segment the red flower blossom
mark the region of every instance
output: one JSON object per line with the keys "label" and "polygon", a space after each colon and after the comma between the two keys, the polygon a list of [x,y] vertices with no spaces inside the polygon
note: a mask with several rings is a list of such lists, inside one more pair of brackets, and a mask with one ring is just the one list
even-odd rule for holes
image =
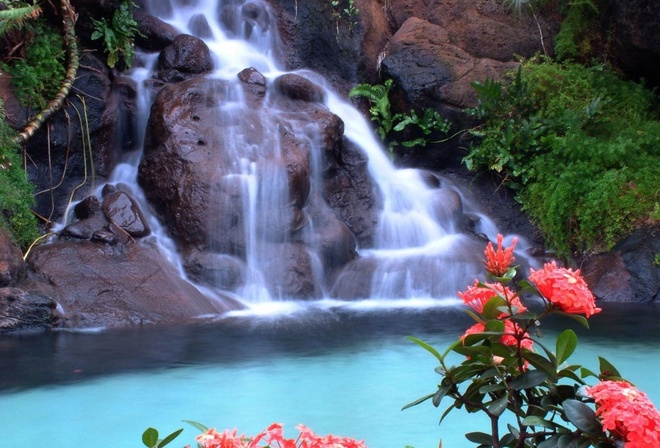
{"label": "red flower blossom", "polygon": [[581,275],[579,270],[574,271],[571,269],[557,267],[554,261],[551,263],[546,263],[543,269],[536,271],[532,269],[530,271],[529,280],[535,284],[542,296],[559,309],[565,312],[573,314],[579,314],[583,313],[588,317],[601,311],[601,309],[595,307],[595,299]]}
{"label": "red flower blossom", "polygon": [[510,247],[504,249],[502,245],[503,241],[503,235],[499,234],[497,236],[497,250],[494,249],[492,242],[489,242],[485,250],[485,258],[484,263],[486,267],[486,271],[491,274],[500,277],[504,275],[508,271],[511,264],[515,259],[513,256],[513,252],[517,241],[517,237],[514,238]]}
{"label": "red flower blossom", "polygon": [[587,393],[594,398],[596,405],[596,414],[601,418],[603,429],[625,441],[625,448],[643,448],[660,447],[660,413],[645,394],[629,383],[622,381],[603,381],[595,386],[587,388]]}
{"label": "red flower blossom", "polygon": [[[508,319],[504,321],[504,332],[500,339],[500,342],[507,346],[516,347],[518,344],[518,340],[520,340],[520,346],[524,349],[532,351],[533,347],[533,341],[525,331],[517,324]],[[464,340],[468,335],[475,334],[486,332],[485,323],[477,323],[466,330],[466,332],[459,339]]]}
{"label": "red flower blossom", "polygon": [[508,301],[511,305],[517,309],[513,314],[528,310],[522,303],[517,295],[510,289],[500,283],[486,283],[481,287],[476,279],[473,286],[469,286],[465,292],[458,292],[458,296],[462,299],[465,304],[469,306],[478,313],[482,314],[485,303],[494,297],[498,295]]}

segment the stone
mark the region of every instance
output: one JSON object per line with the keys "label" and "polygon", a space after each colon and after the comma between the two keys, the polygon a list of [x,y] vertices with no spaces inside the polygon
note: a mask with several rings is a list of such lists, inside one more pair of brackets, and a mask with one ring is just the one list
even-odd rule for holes
{"label": "stone", "polygon": [[37,294],[33,294],[18,288],[6,288],[0,288],[0,334],[18,331],[34,330],[50,328],[56,323],[58,316],[56,310],[56,304],[51,298]]}
{"label": "stone", "polygon": [[142,212],[133,198],[123,191],[117,191],[112,193],[107,194],[103,199],[102,209],[107,219],[133,237],[139,238],[146,236],[150,233],[150,229]]}
{"label": "stone", "polygon": [[16,284],[25,277],[25,265],[23,259],[23,255],[19,247],[13,240],[8,232],[0,226],[0,287],[10,286]]}
{"label": "stone", "polygon": [[160,51],[173,43],[176,36],[181,33],[173,26],[139,9],[134,12],[134,17],[138,25],[138,28],[141,34],[136,35],[135,44],[142,49],[149,51]]}
{"label": "stone", "polygon": [[173,70],[188,74],[198,74],[208,72],[213,69],[213,63],[209,49],[205,42],[198,38],[187,34],[179,34],[170,45],[163,49],[160,54],[158,60],[159,69],[164,71]]}
{"label": "stone", "polygon": [[31,277],[40,284],[45,294],[56,300],[63,310],[61,327],[112,327],[156,323],[180,323],[193,320],[198,316],[223,312],[236,308],[237,304],[233,303],[224,304],[206,297],[190,283],[182,278],[177,270],[155,246],[138,242],[113,246],[91,242],[69,242],[62,241],[35,247],[28,259]]}
{"label": "stone", "polygon": [[311,102],[323,102],[325,99],[325,93],[321,87],[305,78],[295,74],[287,74],[277,77],[273,83],[273,88],[279,93],[290,99]]}

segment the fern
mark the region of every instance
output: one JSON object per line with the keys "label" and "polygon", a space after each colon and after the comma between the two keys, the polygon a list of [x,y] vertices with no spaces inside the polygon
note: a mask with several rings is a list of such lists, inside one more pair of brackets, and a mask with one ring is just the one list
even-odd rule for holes
{"label": "fern", "polygon": [[37,4],[32,5],[21,3],[14,5],[5,0],[0,2],[0,4],[4,4],[9,9],[0,10],[0,36],[1,36],[13,29],[22,29],[26,20],[37,18],[41,12],[41,7]]}
{"label": "fern", "polygon": [[378,123],[378,132],[382,140],[386,139],[388,134],[392,131],[393,123],[393,117],[391,111],[391,105],[389,99],[389,93],[393,83],[393,79],[388,79],[381,85],[359,84],[349,92],[349,97],[353,98],[357,96],[365,97],[370,103],[370,107],[369,111],[371,120]]}

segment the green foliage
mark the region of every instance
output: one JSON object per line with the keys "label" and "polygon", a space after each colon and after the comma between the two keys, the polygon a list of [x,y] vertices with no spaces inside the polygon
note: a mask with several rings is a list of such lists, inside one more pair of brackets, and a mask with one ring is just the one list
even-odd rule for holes
{"label": "green foliage", "polygon": [[359,84],[348,93],[350,98],[358,96],[366,98],[370,104],[369,112],[371,120],[377,124],[377,131],[382,140],[387,143],[391,156],[395,147],[400,146],[408,147],[425,146],[430,142],[430,136],[435,132],[448,133],[451,125],[435,110],[431,108],[423,108],[421,116],[413,108],[409,112],[392,114],[391,105],[389,98],[389,94],[393,84],[393,79],[388,79],[382,85]]}
{"label": "green foliage", "polygon": [[133,55],[134,57],[134,41],[135,37],[140,35],[138,25],[133,16],[132,9],[134,5],[132,0],[124,0],[119,7],[114,13],[112,19],[109,21],[104,18],[97,20],[92,19],[94,26],[94,31],[91,37],[92,40],[102,39],[107,57],[107,66],[114,67],[122,57],[127,67],[131,66]]}
{"label": "green foliage", "polygon": [[158,431],[154,428],[151,427],[144,431],[142,436],[142,440],[144,445],[149,448],[160,448],[164,447],[174,440],[183,430],[183,428],[175,431],[164,438],[159,440],[159,435]]}
{"label": "green foliage", "polygon": [[34,204],[32,193],[34,189],[27,179],[20,156],[20,148],[14,141],[15,132],[6,122],[2,102],[0,102],[0,226],[8,230],[12,235],[15,241],[25,249],[38,235],[36,220],[31,208]]}
{"label": "green foliage", "polygon": [[480,139],[478,145],[472,145],[463,161],[472,170],[485,168],[499,173],[505,184],[514,189],[524,208],[544,233],[549,244],[563,255],[573,252],[608,250],[623,236],[641,223],[659,219],[653,212],[660,190],[660,123],[658,119],[657,96],[640,85],[624,81],[600,67],[589,68],[575,64],[541,61],[527,61],[508,82],[487,81],[473,84],[479,96],[478,106],[466,112],[485,123],[471,132]]}
{"label": "green foliage", "polygon": [[355,0],[331,0],[330,3],[333,11],[333,15],[338,22],[343,18],[345,18],[347,22],[349,31],[352,31],[358,22],[359,9],[355,5]]}
{"label": "green foliage", "polygon": [[40,110],[44,108],[48,99],[55,96],[65,76],[65,54],[62,37],[57,30],[46,23],[43,19],[39,18],[29,24],[25,23],[26,46],[23,59],[14,59],[8,63],[0,63],[0,69],[12,75],[12,82],[19,100],[25,105],[31,105]]}
{"label": "green foliage", "polygon": [[589,31],[598,11],[598,7],[590,0],[569,3],[566,15],[562,21],[559,32],[555,39],[555,53],[558,60],[576,60],[587,57],[590,53],[590,43],[588,37]]}
{"label": "green foliage", "polygon": [[0,36],[1,36],[13,29],[20,29],[25,26],[26,20],[35,19],[41,14],[41,7],[35,3],[31,4],[9,0],[0,0],[0,5],[4,5],[7,9],[0,10]]}

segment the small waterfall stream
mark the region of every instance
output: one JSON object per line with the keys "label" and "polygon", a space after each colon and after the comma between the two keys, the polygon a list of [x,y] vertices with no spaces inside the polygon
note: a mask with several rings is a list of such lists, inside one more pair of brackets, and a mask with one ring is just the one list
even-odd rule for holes
{"label": "small waterfall stream", "polygon": [[[285,72],[274,58],[278,37],[268,6],[258,0],[243,2],[220,0],[147,0],[146,10],[184,33],[202,38],[211,51],[214,69],[206,78],[219,81],[224,101],[206,117],[192,117],[223,124],[223,166],[207,171],[221,186],[231,185],[233,194],[212,198],[214,216],[240,202],[242,241],[238,250],[228,250],[223,237],[228,231],[220,217],[210,225],[216,226],[207,248],[216,259],[244,262],[244,281],[229,292],[220,285],[207,284],[199,287],[232,295],[250,307],[298,298],[281,289],[269,270],[291,255],[290,250],[303,239],[309,260],[311,283],[304,298],[326,302],[330,297],[351,299],[360,298],[361,302],[418,306],[425,301],[435,304],[444,302],[480,274],[483,242],[461,232],[454,212],[480,214],[462,192],[446,180],[436,179],[440,186],[430,186],[417,170],[395,168],[363,115],[349,103],[332,91],[318,74],[302,71],[294,73],[323,88],[325,107],[343,120],[344,137],[359,149],[368,160],[368,170],[380,195],[381,206],[372,244],[355,248],[358,256],[340,269],[331,271],[324,263],[314,236],[318,222],[309,206],[317,209],[322,202],[322,135],[277,109],[268,92],[259,110],[248,104],[236,75],[248,68],[262,74],[269,85]],[[292,200],[282,140],[292,130],[309,150],[309,194],[307,198]],[[130,74],[138,86],[140,142],[144,140],[144,129],[149,118],[149,108],[153,101],[149,80],[156,75],[157,55],[139,53]],[[147,199],[138,185],[138,167],[142,154],[135,154],[117,167],[110,181],[129,185],[146,210]],[[177,246],[154,216],[149,224],[162,249],[185,277]],[[477,231],[493,240],[498,230],[486,216],[480,215]],[[300,231],[294,236],[285,230],[293,227]],[[252,124],[236,124],[247,118]]]}

